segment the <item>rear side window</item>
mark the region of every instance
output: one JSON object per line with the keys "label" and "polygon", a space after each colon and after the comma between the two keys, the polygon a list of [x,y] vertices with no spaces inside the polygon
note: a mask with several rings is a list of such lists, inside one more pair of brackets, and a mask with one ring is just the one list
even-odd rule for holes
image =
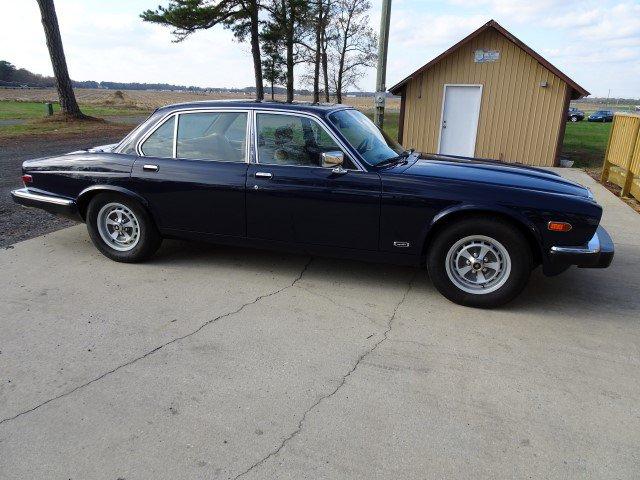
{"label": "rear side window", "polygon": [[173,157],[173,146],[174,128],[175,116],[172,116],[167,120],[146,139],[140,147],[143,154],[149,156],[165,158],[169,158]]}
{"label": "rear side window", "polygon": [[194,159],[233,162],[244,162],[246,158],[246,142],[247,112],[203,112],[201,113],[185,113],[179,115],[177,139],[177,157],[184,159]]}

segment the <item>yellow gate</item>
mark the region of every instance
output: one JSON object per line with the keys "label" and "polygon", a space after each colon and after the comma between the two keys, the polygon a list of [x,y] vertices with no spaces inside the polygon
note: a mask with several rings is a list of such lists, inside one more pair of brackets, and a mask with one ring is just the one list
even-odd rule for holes
{"label": "yellow gate", "polygon": [[601,179],[603,182],[608,181],[622,187],[621,196],[627,196],[631,195],[640,200],[640,116],[621,113],[615,113],[605,157]]}

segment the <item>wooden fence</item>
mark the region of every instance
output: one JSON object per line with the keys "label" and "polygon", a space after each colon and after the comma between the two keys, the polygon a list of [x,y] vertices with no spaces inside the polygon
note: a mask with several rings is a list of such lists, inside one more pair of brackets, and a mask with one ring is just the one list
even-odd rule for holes
{"label": "wooden fence", "polygon": [[640,115],[615,113],[605,156],[601,180],[614,183],[622,188],[621,196],[625,197],[631,195],[640,200]]}

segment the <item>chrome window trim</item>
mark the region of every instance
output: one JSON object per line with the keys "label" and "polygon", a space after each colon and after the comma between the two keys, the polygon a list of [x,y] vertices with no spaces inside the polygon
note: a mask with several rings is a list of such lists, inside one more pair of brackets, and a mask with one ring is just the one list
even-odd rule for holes
{"label": "chrome window trim", "polygon": [[[258,151],[258,147],[257,116],[262,113],[303,117],[316,121],[334,141],[341,149],[343,153],[348,154],[356,169],[348,169],[348,171],[368,172],[363,168],[358,159],[354,158],[349,149],[341,139],[337,137],[333,131],[324,120],[325,119],[313,113],[263,108],[257,108],[253,110],[253,140],[254,146],[255,164],[260,165]],[[261,165],[271,165],[287,167],[306,168],[316,168],[325,170],[329,167],[315,166],[293,165],[286,165],[262,163]]]}
{"label": "chrome window trim", "polygon": [[177,139],[178,127],[180,119],[180,114],[176,113],[174,117],[173,139],[172,156],[173,160],[177,158]]}
{"label": "chrome window trim", "polygon": [[[250,163],[250,141],[252,110],[245,108],[212,107],[208,108],[191,108],[179,110],[174,110],[161,117],[136,143],[135,149],[137,156],[150,158],[143,153],[141,148],[143,143],[159,128],[171,117],[175,117],[174,121],[173,148],[173,157],[156,157],[159,158],[168,158],[189,161],[205,161],[223,163]],[[177,156],[177,132],[179,121],[179,116],[183,114],[191,114],[193,113],[245,113],[247,117],[245,136],[245,158],[244,162],[204,159],[182,159]]]}
{"label": "chrome window trim", "polygon": [[[141,157],[148,157],[148,155],[144,154],[142,150],[142,144],[157,130],[167,122],[170,118],[176,116],[176,112],[171,112],[166,115],[160,118],[136,143],[135,150],[137,155]],[[174,151],[175,149],[175,125],[178,123],[174,117]],[[174,158],[172,157],[152,157],[155,158]]]}
{"label": "chrome window trim", "polygon": [[596,254],[601,251],[601,247],[599,238],[596,232],[592,238],[589,241],[586,247],[566,246],[551,246],[551,253],[557,253],[580,254]]}

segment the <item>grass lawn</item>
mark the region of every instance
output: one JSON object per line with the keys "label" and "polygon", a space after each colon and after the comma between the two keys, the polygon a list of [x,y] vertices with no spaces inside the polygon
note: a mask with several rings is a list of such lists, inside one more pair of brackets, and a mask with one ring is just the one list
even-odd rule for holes
{"label": "grass lawn", "polygon": [[[12,101],[0,101],[0,120],[11,119],[36,119],[46,117],[46,109],[44,103],[36,102],[30,102]],[[129,106],[112,106],[90,105],[80,105],[82,112],[90,116],[98,117],[111,116],[142,115],[150,112],[149,110],[141,109]],[[60,111],[59,103],[53,103],[54,113]]]}
{"label": "grass lawn", "polygon": [[[385,112],[384,130],[392,139],[397,140],[398,132],[399,116],[399,112],[389,112]],[[374,117],[374,112],[363,112],[373,121]]]}
{"label": "grass lawn", "polygon": [[135,126],[124,124],[120,124],[103,121],[69,121],[59,120],[53,116],[53,119],[47,119],[43,120],[39,119],[30,121],[20,125],[14,125],[0,126],[0,146],[6,141],[14,139],[33,136],[47,138],[58,138],[62,137],[91,135],[100,132],[106,134],[111,134],[124,136]]}
{"label": "grass lawn", "polygon": [[611,128],[612,123],[601,123],[583,121],[575,123],[568,122],[566,126],[565,135],[561,155],[574,161],[574,167],[599,167],[602,165]]}

